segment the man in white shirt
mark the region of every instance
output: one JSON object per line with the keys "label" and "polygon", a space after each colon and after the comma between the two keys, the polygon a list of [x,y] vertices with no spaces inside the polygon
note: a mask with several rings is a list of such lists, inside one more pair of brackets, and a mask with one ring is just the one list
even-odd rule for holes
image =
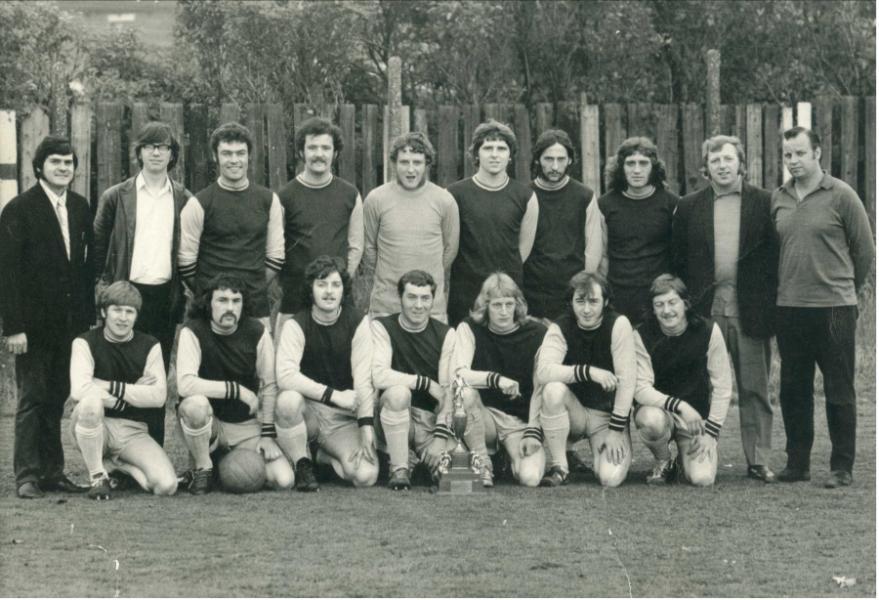
{"label": "man in white shirt", "polygon": [[[139,132],[133,144],[133,151],[141,168],[137,175],[109,188],[101,195],[94,224],[96,269],[98,273],[97,287],[101,289],[116,281],[128,280],[137,288],[143,299],[143,306],[138,316],[136,328],[155,337],[161,345],[163,361],[167,372],[177,325],[182,318],[184,302],[176,258],[180,239],[180,212],[191,194],[182,184],[172,181],[168,174],[178,160],[180,146],[170,126],[161,122],[148,122]],[[147,420],[151,435],[162,445],[164,437],[164,408],[159,408]]]}

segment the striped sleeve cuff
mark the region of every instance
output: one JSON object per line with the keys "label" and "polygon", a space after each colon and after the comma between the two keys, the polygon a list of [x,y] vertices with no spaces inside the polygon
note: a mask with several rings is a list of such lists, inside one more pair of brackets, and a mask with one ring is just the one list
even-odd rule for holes
{"label": "striped sleeve cuff", "polygon": [[681,403],[680,399],[673,396],[668,396],[665,401],[664,406],[665,410],[676,414]]}
{"label": "striped sleeve cuff", "polygon": [[276,428],[274,423],[262,423],[260,436],[263,437],[273,438],[277,438]]}
{"label": "striped sleeve cuff", "polygon": [[628,415],[622,416],[618,415],[614,413],[611,413],[610,421],[609,425],[609,429],[614,431],[623,432],[628,424]]}
{"label": "striped sleeve cuff", "polygon": [[320,402],[324,404],[331,405],[332,403],[332,395],[334,390],[331,386],[326,386],[320,400]]}
{"label": "striped sleeve cuff", "polygon": [[705,431],[710,435],[716,439],[718,438],[722,426],[709,418],[705,422]]}
{"label": "striped sleeve cuff", "polygon": [[190,279],[196,275],[198,263],[196,262],[187,265],[181,264],[178,265],[178,269],[181,276],[185,279]]}
{"label": "striped sleeve cuff", "polygon": [[284,258],[279,258],[265,257],[265,266],[270,269],[277,272],[281,270],[284,266],[285,262]]}
{"label": "striped sleeve cuff", "polygon": [[110,386],[109,393],[114,396],[120,400],[124,399],[126,388],[125,382],[119,381],[111,381]]}
{"label": "striped sleeve cuff", "polygon": [[434,439],[450,439],[455,436],[452,431],[448,426],[443,424],[440,424],[435,427],[433,431],[433,435]]}
{"label": "striped sleeve cuff", "polygon": [[230,400],[236,400],[240,399],[240,386],[237,382],[233,381],[225,381],[226,390],[225,399]]}
{"label": "striped sleeve cuff", "polygon": [[586,363],[582,364],[574,365],[575,382],[580,383],[592,381],[589,373],[590,364]]}
{"label": "striped sleeve cuff", "polygon": [[120,398],[118,398],[115,403],[113,407],[113,410],[121,412],[125,410],[129,405],[129,404]]}
{"label": "striped sleeve cuff", "polygon": [[416,382],[415,391],[427,391],[430,389],[430,385],[431,381],[429,377],[421,375],[416,375]]}
{"label": "striped sleeve cuff", "polygon": [[499,389],[499,381],[501,377],[500,373],[494,372],[489,372],[486,379],[486,384],[488,388],[493,389]]}
{"label": "striped sleeve cuff", "polygon": [[526,427],[523,434],[523,439],[531,438],[536,440],[542,443],[544,438],[542,429],[539,427]]}

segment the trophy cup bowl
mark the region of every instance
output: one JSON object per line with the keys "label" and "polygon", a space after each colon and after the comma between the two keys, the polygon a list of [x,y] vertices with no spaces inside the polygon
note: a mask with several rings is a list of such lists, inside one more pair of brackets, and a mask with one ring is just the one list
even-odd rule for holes
{"label": "trophy cup bowl", "polygon": [[464,445],[462,440],[467,426],[467,414],[464,408],[463,396],[465,385],[460,376],[453,383],[453,410],[451,428],[455,436],[456,446],[445,461],[449,466],[441,472],[437,492],[441,495],[463,495],[475,493],[485,493],[487,489],[482,485],[480,474],[471,468],[472,454]]}

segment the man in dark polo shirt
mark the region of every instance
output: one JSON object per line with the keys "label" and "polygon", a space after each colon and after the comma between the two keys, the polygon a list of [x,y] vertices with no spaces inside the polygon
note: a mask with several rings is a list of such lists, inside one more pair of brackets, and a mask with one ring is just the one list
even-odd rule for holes
{"label": "man in dark polo shirt", "polygon": [[252,304],[252,315],[262,321],[269,330],[269,306],[267,286],[284,264],[284,242],[283,211],[278,197],[271,190],[249,181],[247,174],[253,143],[249,130],[238,123],[227,123],[217,128],[211,135],[210,146],[219,171],[218,180],[199,192],[187,202],[181,213],[181,237],[178,258],[180,274],[197,295],[211,279],[221,273],[234,274],[245,282]]}
{"label": "man in dark polo shirt", "polygon": [[284,211],[285,263],[278,279],[284,291],[275,332],[279,335],[284,321],[307,306],[301,292],[302,283],[307,265],[320,255],[343,257],[346,261],[346,270],[351,279],[355,275],[363,253],[363,208],[361,196],[353,184],[333,174],[333,168],[343,148],[342,132],[338,127],[325,118],[314,117],[305,121],[296,131],[294,141],[297,157],[304,169],[277,193]]}
{"label": "man in dark polo shirt", "polygon": [[598,207],[591,189],[572,178],[568,173],[576,158],[574,147],[567,133],[557,129],[551,129],[542,133],[535,143],[532,158],[532,167],[535,177],[531,185],[537,197],[539,209],[536,233],[532,251],[523,266],[523,290],[532,317],[551,319],[560,316],[566,309],[567,282],[579,271],[597,272],[601,253],[601,229],[594,226],[598,224],[597,213]]}
{"label": "man in dark polo shirt", "polygon": [[692,296],[694,308],[701,316],[711,317],[720,328],[734,363],[738,393],[742,443],[747,463],[747,477],[773,483],[776,476],[769,467],[773,413],[768,388],[777,279],[778,248],[776,232],[770,214],[770,193],[744,182],[745,152],[740,140],[730,136],[715,136],[705,141],[702,146],[703,172],[709,179],[710,186],[681,198],[673,223],[673,268],[685,282]]}
{"label": "man in dark polo shirt", "polygon": [[677,195],[665,187],[666,174],[664,165],[653,142],[645,137],[631,137],[623,142],[612,159],[608,161],[607,176],[609,191],[598,200],[600,229],[602,233],[603,251],[600,272],[606,275],[613,291],[613,306],[618,312],[627,316],[634,326],[639,324],[650,311],[647,303],[649,286],[656,276],[671,270],[671,251],[672,219],[678,199]]}
{"label": "man in dark polo shirt", "polygon": [[772,194],[771,214],[780,238],[778,305],[776,332],[781,361],[781,405],[787,439],[787,465],[777,478],[785,482],[810,480],[810,457],[814,434],[814,372],[816,363],[823,375],[828,425],[832,447],[829,476],[825,484],[829,488],[851,485],[856,435],[856,399],[854,386],[855,332],[858,313],[857,295],[872,270],[875,249],[868,218],[862,202],[850,186],[822,170],[820,139],[814,131],[796,126],[783,133],[783,162],[792,177]]}

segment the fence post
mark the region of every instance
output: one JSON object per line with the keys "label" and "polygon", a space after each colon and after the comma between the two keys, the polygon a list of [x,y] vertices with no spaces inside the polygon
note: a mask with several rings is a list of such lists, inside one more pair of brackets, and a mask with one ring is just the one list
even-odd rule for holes
{"label": "fence post", "polygon": [[596,198],[601,195],[600,155],[599,109],[598,105],[589,105],[585,101],[581,104],[580,137],[580,152],[582,172],[582,183],[593,190]]}
{"label": "fence post", "polygon": [[720,69],[721,55],[719,50],[712,49],[707,51],[706,56],[707,83],[706,88],[706,108],[707,114],[706,123],[709,137],[721,133],[720,112]]}
{"label": "fence post", "polygon": [[875,235],[876,217],[875,203],[876,193],[876,127],[875,96],[865,98],[865,124],[864,128],[865,138],[865,155],[864,200],[870,223]]}
{"label": "fence post", "polygon": [[15,111],[0,111],[0,213],[7,202],[8,202],[18,194],[16,155],[17,145]]}
{"label": "fence post", "polygon": [[31,168],[34,153],[40,141],[50,133],[49,124],[49,117],[41,107],[37,107],[22,120],[21,127],[21,163],[24,167],[21,171],[21,190],[27,190],[38,182]]}
{"label": "fence post", "polygon": [[383,149],[384,179],[386,183],[389,179],[389,151],[390,143],[397,137],[403,133],[402,120],[402,100],[401,61],[400,57],[394,56],[389,58],[387,67],[388,81],[387,104],[387,121],[384,129],[387,133],[387,139]]}
{"label": "fence post", "polygon": [[91,104],[81,100],[76,100],[71,109],[70,127],[71,131],[70,137],[72,145],[78,157],[78,163],[71,189],[88,199],[95,206],[97,205],[98,197],[90,198],[91,192],[92,138],[92,112]]}

